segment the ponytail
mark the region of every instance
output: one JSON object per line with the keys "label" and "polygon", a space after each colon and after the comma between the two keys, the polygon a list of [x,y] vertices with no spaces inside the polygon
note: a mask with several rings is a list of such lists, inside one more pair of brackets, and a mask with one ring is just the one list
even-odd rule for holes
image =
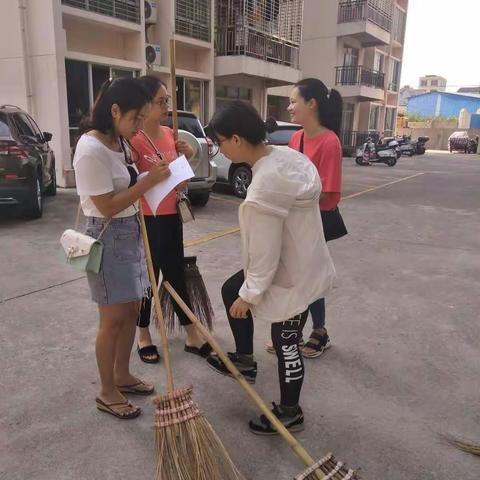
{"label": "ponytail", "polygon": [[329,91],[323,82],[318,79],[308,78],[300,81],[295,85],[303,99],[306,101],[313,99],[317,102],[317,110],[319,123],[326,128],[330,129],[340,138],[343,107],[343,102],[341,94],[337,90],[333,89]]}

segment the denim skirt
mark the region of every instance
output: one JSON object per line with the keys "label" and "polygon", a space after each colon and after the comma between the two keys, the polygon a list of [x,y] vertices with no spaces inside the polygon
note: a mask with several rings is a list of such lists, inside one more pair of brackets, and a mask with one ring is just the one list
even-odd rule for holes
{"label": "denim skirt", "polygon": [[141,232],[138,217],[136,215],[122,218],[113,218],[105,229],[108,219],[88,216],[85,233],[89,236],[100,239],[104,247],[101,268],[98,274],[87,272],[87,277],[93,301],[100,305],[121,304],[141,300],[148,292],[150,287]]}

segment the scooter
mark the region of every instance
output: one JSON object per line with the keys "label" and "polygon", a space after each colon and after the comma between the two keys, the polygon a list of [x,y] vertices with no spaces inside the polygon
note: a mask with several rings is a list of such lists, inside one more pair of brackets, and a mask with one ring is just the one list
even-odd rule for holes
{"label": "scooter", "polygon": [[426,143],[431,139],[427,136],[420,136],[415,142],[414,140],[415,149],[415,153],[419,155],[421,155],[425,154],[426,150]]}
{"label": "scooter", "polygon": [[415,155],[416,151],[416,142],[412,141],[410,137],[404,136],[402,137],[398,137],[397,139],[401,152],[401,153],[406,155],[411,156]]}
{"label": "scooter", "polygon": [[470,138],[472,139],[469,139],[467,144],[466,146],[465,153],[469,154],[473,154],[477,153],[478,147],[478,141],[474,138]]}
{"label": "scooter", "polygon": [[361,166],[370,165],[374,163],[384,163],[390,167],[396,166],[397,160],[397,155],[396,146],[390,146],[390,141],[388,145],[376,145],[374,141],[369,137],[362,147],[357,149],[356,156],[356,163]]}

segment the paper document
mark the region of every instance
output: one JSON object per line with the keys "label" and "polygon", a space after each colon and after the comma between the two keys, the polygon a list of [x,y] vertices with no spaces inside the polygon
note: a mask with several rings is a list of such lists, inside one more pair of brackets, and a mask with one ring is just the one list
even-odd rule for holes
{"label": "paper document", "polygon": [[[178,158],[169,164],[171,175],[165,180],[157,184],[145,193],[144,197],[154,215],[155,214],[159,205],[166,196],[179,184],[194,177],[195,175],[185,155],[183,155]],[[148,172],[143,172],[138,177],[139,180],[149,174]]]}

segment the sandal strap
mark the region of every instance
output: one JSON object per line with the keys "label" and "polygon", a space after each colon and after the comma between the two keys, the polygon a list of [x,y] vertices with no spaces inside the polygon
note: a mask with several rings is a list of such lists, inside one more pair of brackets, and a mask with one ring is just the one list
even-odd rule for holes
{"label": "sandal strap", "polygon": [[310,333],[310,338],[312,338],[321,341],[324,339],[325,335],[322,335],[314,331],[312,331],[311,335]]}
{"label": "sandal strap", "polygon": [[138,348],[138,353],[142,356],[159,355],[158,350],[156,345],[149,345],[149,346]]}

